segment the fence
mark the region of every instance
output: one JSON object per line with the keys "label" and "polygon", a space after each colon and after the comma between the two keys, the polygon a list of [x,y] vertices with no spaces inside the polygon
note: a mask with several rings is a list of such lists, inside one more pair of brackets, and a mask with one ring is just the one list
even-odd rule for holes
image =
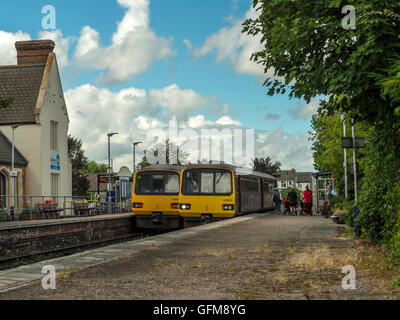
{"label": "fence", "polygon": [[[32,196],[24,195],[14,196],[14,210],[11,209],[11,204],[12,196],[6,196],[0,195],[0,222],[32,220],[45,219],[49,219],[47,213],[51,214],[51,218],[67,218],[85,215],[98,215],[131,212],[131,199],[119,199],[115,198],[113,202],[104,196]],[[47,209],[46,215],[43,208],[43,204],[48,207],[48,204],[53,204],[53,209]]]}

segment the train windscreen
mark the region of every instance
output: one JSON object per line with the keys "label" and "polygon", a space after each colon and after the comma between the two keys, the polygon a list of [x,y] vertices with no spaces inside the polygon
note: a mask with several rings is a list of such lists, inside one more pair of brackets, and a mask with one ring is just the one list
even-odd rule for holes
{"label": "train windscreen", "polygon": [[231,172],[219,170],[220,171],[206,170],[188,170],[184,172],[183,181],[183,190],[182,190],[184,194],[209,194],[224,195],[232,193],[232,177]]}
{"label": "train windscreen", "polygon": [[136,194],[148,195],[155,194],[179,194],[179,174],[174,172],[142,172],[137,174],[136,181]]}

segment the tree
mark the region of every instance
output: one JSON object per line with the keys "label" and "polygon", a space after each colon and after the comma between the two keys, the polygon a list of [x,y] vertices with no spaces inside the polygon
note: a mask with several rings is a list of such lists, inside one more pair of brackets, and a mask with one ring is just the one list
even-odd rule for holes
{"label": "tree", "polygon": [[[315,169],[319,171],[329,171],[336,181],[335,186],[339,190],[344,194],[344,153],[341,144],[341,138],[343,135],[343,123],[339,115],[330,116],[322,114],[315,114],[312,118],[312,129],[309,133],[310,139],[313,143],[312,150],[313,150],[314,164]],[[351,149],[349,149],[347,155],[348,189],[350,194],[354,192],[353,176],[352,173],[353,154]],[[357,152],[358,170],[358,177],[361,178],[363,176],[365,159],[364,155],[366,150],[360,148]],[[367,125],[360,123],[355,125],[357,136],[365,136],[367,132]],[[351,136],[351,128],[348,119],[344,119],[347,123],[346,130],[346,137]]]}
{"label": "tree", "polygon": [[5,98],[0,97],[0,108],[6,108],[8,107],[13,103],[13,99],[11,97]]}
{"label": "tree", "polygon": [[[167,138],[166,140],[157,144],[156,147],[152,148],[147,152],[145,156],[147,164],[148,163],[150,162],[148,160],[150,156],[150,158],[154,158],[153,161],[155,161],[159,155],[159,153],[165,155],[165,158],[166,164],[174,164],[181,165],[188,162],[189,154],[189,153],[181,149],[175,142],[171,141]],[[172,151],[178,152],[177,153],[177,162],[175,163],[170,163],[170,157],[172,153]],[[157,161],[157,164],[159,164],[159,161]],[[143,162],[144,158],[142,161]]]}
{"label": "tree", "polygon": [[103,163],[98,163],[94,161],[89,161],[85,166],[83,170],[83,172],[87,174],[92,173],[107,173],[107,165]]}
{"label": "tree", "polygon": [[370,0],[358,1],[356,7],[356,29],[344,29],[341,22],[345,17],[341,10],[348,2],[340,0],[329,1],[321,0],[282,0],[278,1],[262,0],[254,0],[253,4],[260,14],[258,18],[245,20],[243,31],[252,36],[262,36],[262,50],[253,54],[251,60],[264,66],[265,72],[273,70],[275,75],[266,79],[264,83],[270,95],[289,92],[289,97],[304,98],[307,102],[319,95],[324,95],[329,97],[323,108],[331,114],[335,111],[344,111],[357,121],[364,119],[372,124],[390,119],[394,109],[382,95],[382,89],[377,83],[376,75],[391,67],[395,56],[400,53],[398,38],[400,31],[400,2],[396,0]]}
{"label": "tree", "polygon": [[90,186],[90,182],[88,181],[87,176],[83,173],[85,168],[88,164],[88,158],[84,155],[84,151],[82,148],[82,141],[75,138],[69,135],[68,138],[68,155],[71,160],[72,158],[72,192],[73,196],[80,196],[85,195],[88,191]]}
{"label": "tree", "polygon": [[274,164],[269,156],[268,157],[264,159],[262,158],[255,158],[253,161],[253,170],[256,171],[266,173],[271,175],[275,175],[280,169],[281,163],[277,161],[276,160]]}
{"label": "tree", "polygon": [[[400,201],[396,198],[400,194],[392,182],[400,180],[400,144],[398,138],[400,134],[400,112],[399,108],[400,96],[400,46],[398,42],[400,31],[400,2],[396,0],[368,0],[358,1],[356,5],[356,29],[344,29],[341,22],[345,17],[342,13],[342,9],[348,2],[341,0],[326,1],[322,0],[254,0],[253,4],[260,14],[257,18],[245,20],[243,31],[252,36],[261,36],[262,49],[252,55],[251,59],[264,67],[265,72],[274,71],[274,76],[266,78],[264,84],[268,89],[268,95],[289,93],[289,97],[304,98],[307,102],[320,95],[326,96],[327,100],[321,101],[320,114],[333,115],[335,111],[345,111],[348,117],[358,122],[364,121],[369,127],[366,137],[367,147],[365,151],[365,175],[361,183],[359,202],[360,211],[357,220],[367,238],[377,242],[383,240],[387,243],[397,240],[400,248]],[[317,158],[323,154],[329,146],[318,139],[314,150]]]}

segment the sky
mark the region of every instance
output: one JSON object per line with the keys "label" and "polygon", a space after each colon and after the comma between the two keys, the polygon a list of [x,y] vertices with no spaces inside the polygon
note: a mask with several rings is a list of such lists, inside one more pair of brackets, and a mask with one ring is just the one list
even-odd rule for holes
{"label": "sky", "polygon": [[[260,38],[241,33],[243,23],[246,18],[258,16],[252,6],[252,1],[248,0],[82,0],[29,0],[7,1],[0,3],[0,65],[16,64],[15,41],[35,39],[53,39],[57,45],[55,49],[70,121],[69,134],[81,140],[88,159],[107,163],[107,132],[116,132],[120,133],[112,137],[111,152],[115,169],[125,165],[132,169],[132,141],[142,141],[137,147],[137,162],[142,158],[144,150],[148,150],[152,142],[148,138],[148,133],[160,129],[167,133],[170,121],[174,120],[181,135],[177,142],[184,145],[189,132],[201,134],[201,129],[229,130],[242,129],[244,134],[246,129],[254,129],[254,157],[270,157],[274,161],[280,161],[284,170],[294,168],[298,171],[313,171],[313,160],[309,136],[311,116],[317,111],[319,101],[315,99],[308,104],[304,100],[291,99],[286,95],[268,96],[262,84],[266,76],[262,67],[250,61],[250,55],[260,49]],[[202,159],[215,159],[212,154],[197,154],[192,146],[192,157]],[[55,9],[55,20],[48,20],[49,11],[42,11],[48,4]],[[239,148],[233,150],[234,154],[242,152]],[[275,76],[269,70],[268,76]],[[52,27],[50,21],[56,22]]]}

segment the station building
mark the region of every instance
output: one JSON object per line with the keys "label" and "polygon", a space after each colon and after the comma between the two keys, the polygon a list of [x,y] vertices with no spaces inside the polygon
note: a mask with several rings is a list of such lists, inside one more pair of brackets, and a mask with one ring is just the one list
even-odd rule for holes
{"label": "station building", "polygon": [[14,129],[15,151],[15,170],[18,175],[15,179],[15,195],[50,196],[72,196],[72,165],[68,156],[68,137],[69,119],[61,82],[56,56],[53,52],[56,43],[50,40],[18,41],[15,44],[17,56],[17,65],[0,66],[0,97],[4,99],[10,98],[12,102],[9,106],[0,106],[0,196],[3,196],[3,203],[9,204],[10,198],[4,196],[11,195],[11,168],[13,125],[20,125]]}

